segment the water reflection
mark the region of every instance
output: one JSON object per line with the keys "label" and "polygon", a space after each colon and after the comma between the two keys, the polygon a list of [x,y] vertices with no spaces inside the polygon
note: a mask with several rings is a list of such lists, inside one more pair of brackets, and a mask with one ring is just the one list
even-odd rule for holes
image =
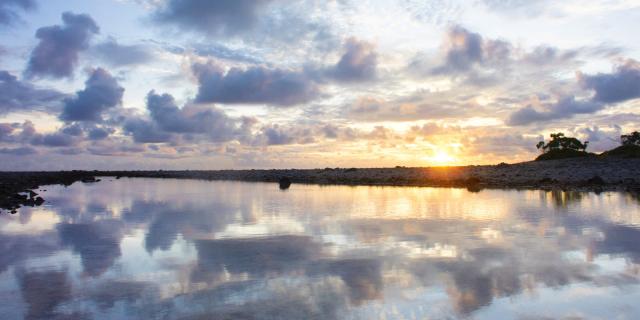
{"label": "water reflection", "polygon": [[48,187],[46,207],[24,208],[16,216],[0,215],[0,293],[5,300],[0,313],[9,319],[115,319],[310,319],[400,319],[591,318],[640,318],[640,274],[640,205],[635,197],[621,193],[584,193],[549,191],[515,191],[418,188],[314,186],[294,185],[284,193],[275,184],[138,179],[106,180],[96,184],[75,184],[69,187]]}

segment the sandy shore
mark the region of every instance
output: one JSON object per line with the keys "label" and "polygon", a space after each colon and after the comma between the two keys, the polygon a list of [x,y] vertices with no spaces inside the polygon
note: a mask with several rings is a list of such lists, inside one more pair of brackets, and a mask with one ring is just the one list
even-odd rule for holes
{"label": "sandy shore", "polygon": [[179,171],[82,171],[60,172],[0,172],[0,208],[11,211],[23,205],[38,205],[37,194],[29,193],[44,185],[53,184],[70,184],[77,181],[94,182],[96,177],[108,176],[119,177],[135,177],[253,181],[276,182],[285,177],[296,183],[322,184],[365,185],[457,187],[462,187],[475,191],[485,188],[554,189],[601,192],[609,190],[635,192],[640,192],[640,159],[600,158],[578,158],[570,159],[510,164],[475,166],[410,168],[403,167],[389,168],[341,168],[307,169],[251,170]]}

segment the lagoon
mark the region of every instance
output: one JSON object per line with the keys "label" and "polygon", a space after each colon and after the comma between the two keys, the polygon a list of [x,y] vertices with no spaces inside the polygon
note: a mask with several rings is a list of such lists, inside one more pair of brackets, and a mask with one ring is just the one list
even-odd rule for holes
{"label": "lagoon", "polygon": [[105,178],[100,183],[75,183],[70,186],[42,186],[38,192],[48,201],[42,207],[21,207],[16,215],[0,215],[0,314],[7,319],[237,319],[441,319],[640,318],[640,203],[640,198],[627,193],[488,189],[477,192],[454,188],[292,185],[288,190],[280,190],[277,184],[239,182],[137,178]]}

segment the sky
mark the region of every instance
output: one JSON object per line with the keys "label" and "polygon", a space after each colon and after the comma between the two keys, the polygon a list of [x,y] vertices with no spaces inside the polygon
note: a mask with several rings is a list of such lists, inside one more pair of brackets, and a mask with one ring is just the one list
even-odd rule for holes
{"label": "sky", "polygon": [[532,160],[537,154],[536,143],[555,131],[589,141],[589,150],[597,153],[619,145],[620,135],[639,129],[640,113],[640,1],[608,0],[581,1],[521,0],[399,0],[393,1],[347,0],[0,0],[0,170],[139,169],[213,169],[367,167],[491,164]]}

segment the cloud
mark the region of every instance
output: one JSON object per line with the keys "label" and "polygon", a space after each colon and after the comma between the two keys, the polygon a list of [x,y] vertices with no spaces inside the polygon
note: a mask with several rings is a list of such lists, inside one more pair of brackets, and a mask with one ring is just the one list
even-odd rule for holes
{"label": "cloud", "polygon": [[580,114],[587,114],[596,112],[602,110],[605,106],[604,104],[588,100],[584,101],[577,100],[572,96],[571,96],[560,99],[557,103],[547,106],[547,111],[539,111],[529,105],[511,114],[506,123],[513,126],[526,125],[536,122],[547,121],[570,118],[575,115]]}
{"label": "cloud", "polygon": [[128,119],[123,126],[124,132],[132,136],[134,141],[138,143],[161,143],[170,141],[172,139],[173,135],[160,129],[157,125],[150,121],[142,119]]}
{"label": "cloud", "polygon": [[110,73],[103,69],[99,68],[93,71],[88,79],[85,83],[85,89],[77,92],[76,97],[65,100],[65,104],[60,119],[64,121],[85,121],[102,122],[102,113],[109,109],[121,104],[124,88],[119,85],[117,81]]}
{"label": "cloud", "polygon": [[563,98],[553,105],[548,105],[546,111],[538,111],[533,106],[529,105],[513,113],[506,122],[510,125],[525,125],[536,122],[547,121],[558,119],[565,119],[577,114],[588,114],[597,112],[612,104],[629,100],[640,98],[640,63],[630,59],[615,67],[613,73],[607,74],[600,73],[595,75],[589,75],[578,72],[577,79],[582,88],[593,90],[594,94],[590,99],[579,101],[573,96]]}
{"label": "cloud", "polygon": [[105,139],[111,134],[115,132],[115,130],[111,128],[101,128],[98,127],[91,129],[88,134],[88,138],[91,140],[101,140]]}
{"label": "cloud", "polygon": [[25,11],[31,11],[37,7],[35,0],[0,0],[0,25],[10,25],[14,23],[20,19],[16,11],[20,10]]}
{"label": "cloud", "polygon": [[12,112],[39,111],[51,111],[57,107],[66,95],[55,90],[37,88],[29,83],[21,81],[6,71],[0,71],[0,115],[6,114]]}
{"label": "cloud", "polygon": [[595,75],[589,75],[578,73],[578,80],[582,87],[586,89],[591,89],[596,92],[592,100],[604,103],[615,103],[640,98],[640,62],[630,59],[615,67],[615,70],[610,74],[599,73]]}
{"label": "cloud", "polygon": [[41,145],[51,147],[67,147],[76,145],[78,141],[75,137],[61,132],[56,132],[48,134],[35,134],[31,141],[31,144],[36,145]]}
{"label": "cloud", "polygon": [[236,124],[234,120],[230,118],[222,111],[217,108],[192,105],[187,105],[181,109],[177,106],[173,97],[168,94],[159,95],[152,91],[147,96],[147,107],[153,120],[163,130],[174,133],[206,133],[212,139],[216,141],[227,141],[234,137],[236,129]]}
{"label": "cloud", "polygon": [[86,50],[89,46],[89,42],[93,35],[99,33],[99,28],[95,22],[89,15],[83,14],[74,14],[70,12],[66,12],[62,14],[63,26],[57,25],[39,28],[36,32],[36,36],[40,41],[31,54],[26,73],[27,77],[42,76],[48,76],[56,78],[68,77],[72,75],[75,67],[78,62],[79,52]]}
{"label": "cloud", "polygon": [[169,24],[177,26],[184,29],[199,32],[211,36],[231,36],[250,30],[255,26],[258,19],[260,10],[268,4],[272,0],[220,0],[216,1],[198,0],[168,0],[165,5],[159,8],[153,15],[153,20],[159,24]]}
{"label": "cloud", "polygon": [[118,43],[115,39],[111,38],[106,41],[96,45],[92,49],[94,54],[103,61],[114,67],[136,65],[145,63],[151,61],[154,57],[153,53],[151,52],[149,48],[143,45],[123,45]]}
{"label": "cloud", "polygon": [[194,64],[192,70],[198,79],[199,87],[196,101],[203,103],[214,102],[230,104],[266,104],[280,106],[290,106],[307,102],[318,96],[319,90],[313,78],[304,72],[279,69],[269,69],[262,67],[252,67],[247,69],[233,68],[225,72],[220,68],[212,64]]}
{"label": "cloud", "polygon": [[29,147],[17,147],[15,148],[0,148],[0,154],[12,155],[19,156],[25,156],[29,155],[36,154],[38,153],[36,149]]}
{"label": "cloud", "polygon": [[449,47],[446,54],[446,58],[447,66],[454,69],[463,70],[468,68],[475,63],[482,61],[483,57],[483,38],[477,33],[469,32],[469,31],[459,26],[455,26],[448,31],[447,38]]}
{"label": "cloud", "polygon": [[142,143],[158,143],[175,141],[179,138],[190,141],[204,140],[211,142],[224,142],[241,138],[249,133],[250,128],[244,118],[238,119],[229,117],[225,112],[212,106],[206,106],[194,104],[188,104],[182,108],[178,107],[173,96],[166,94],[158,94],[154,91],[150,91],[147,96],[147,109],[149,113],[149,119],[141,118],[129,118],[123,126],[126,133],[132,135],[135,142]]}
{"label": "cloud", "polygon": [[431,70],[435,74],[441,74],[462,72],[471,70],[474,66],[479,65],[495,63],[503,63],[510,58],[512,51],[512,47],[510,43],[499,40],[484,39],[480,34],[472,32],[458,25],[449,28],[444,46],[445,52],[445,60],[444,64]]}
{"label": "cloud", "polygon": [[349,82],[370,80],[376,78],[377,59],[377,55],[372,44],[363,41],[359,41],[354,38],[349,38],[345,44],[345,51],[336,65],[328,71],[329,76],[339,81]]}

